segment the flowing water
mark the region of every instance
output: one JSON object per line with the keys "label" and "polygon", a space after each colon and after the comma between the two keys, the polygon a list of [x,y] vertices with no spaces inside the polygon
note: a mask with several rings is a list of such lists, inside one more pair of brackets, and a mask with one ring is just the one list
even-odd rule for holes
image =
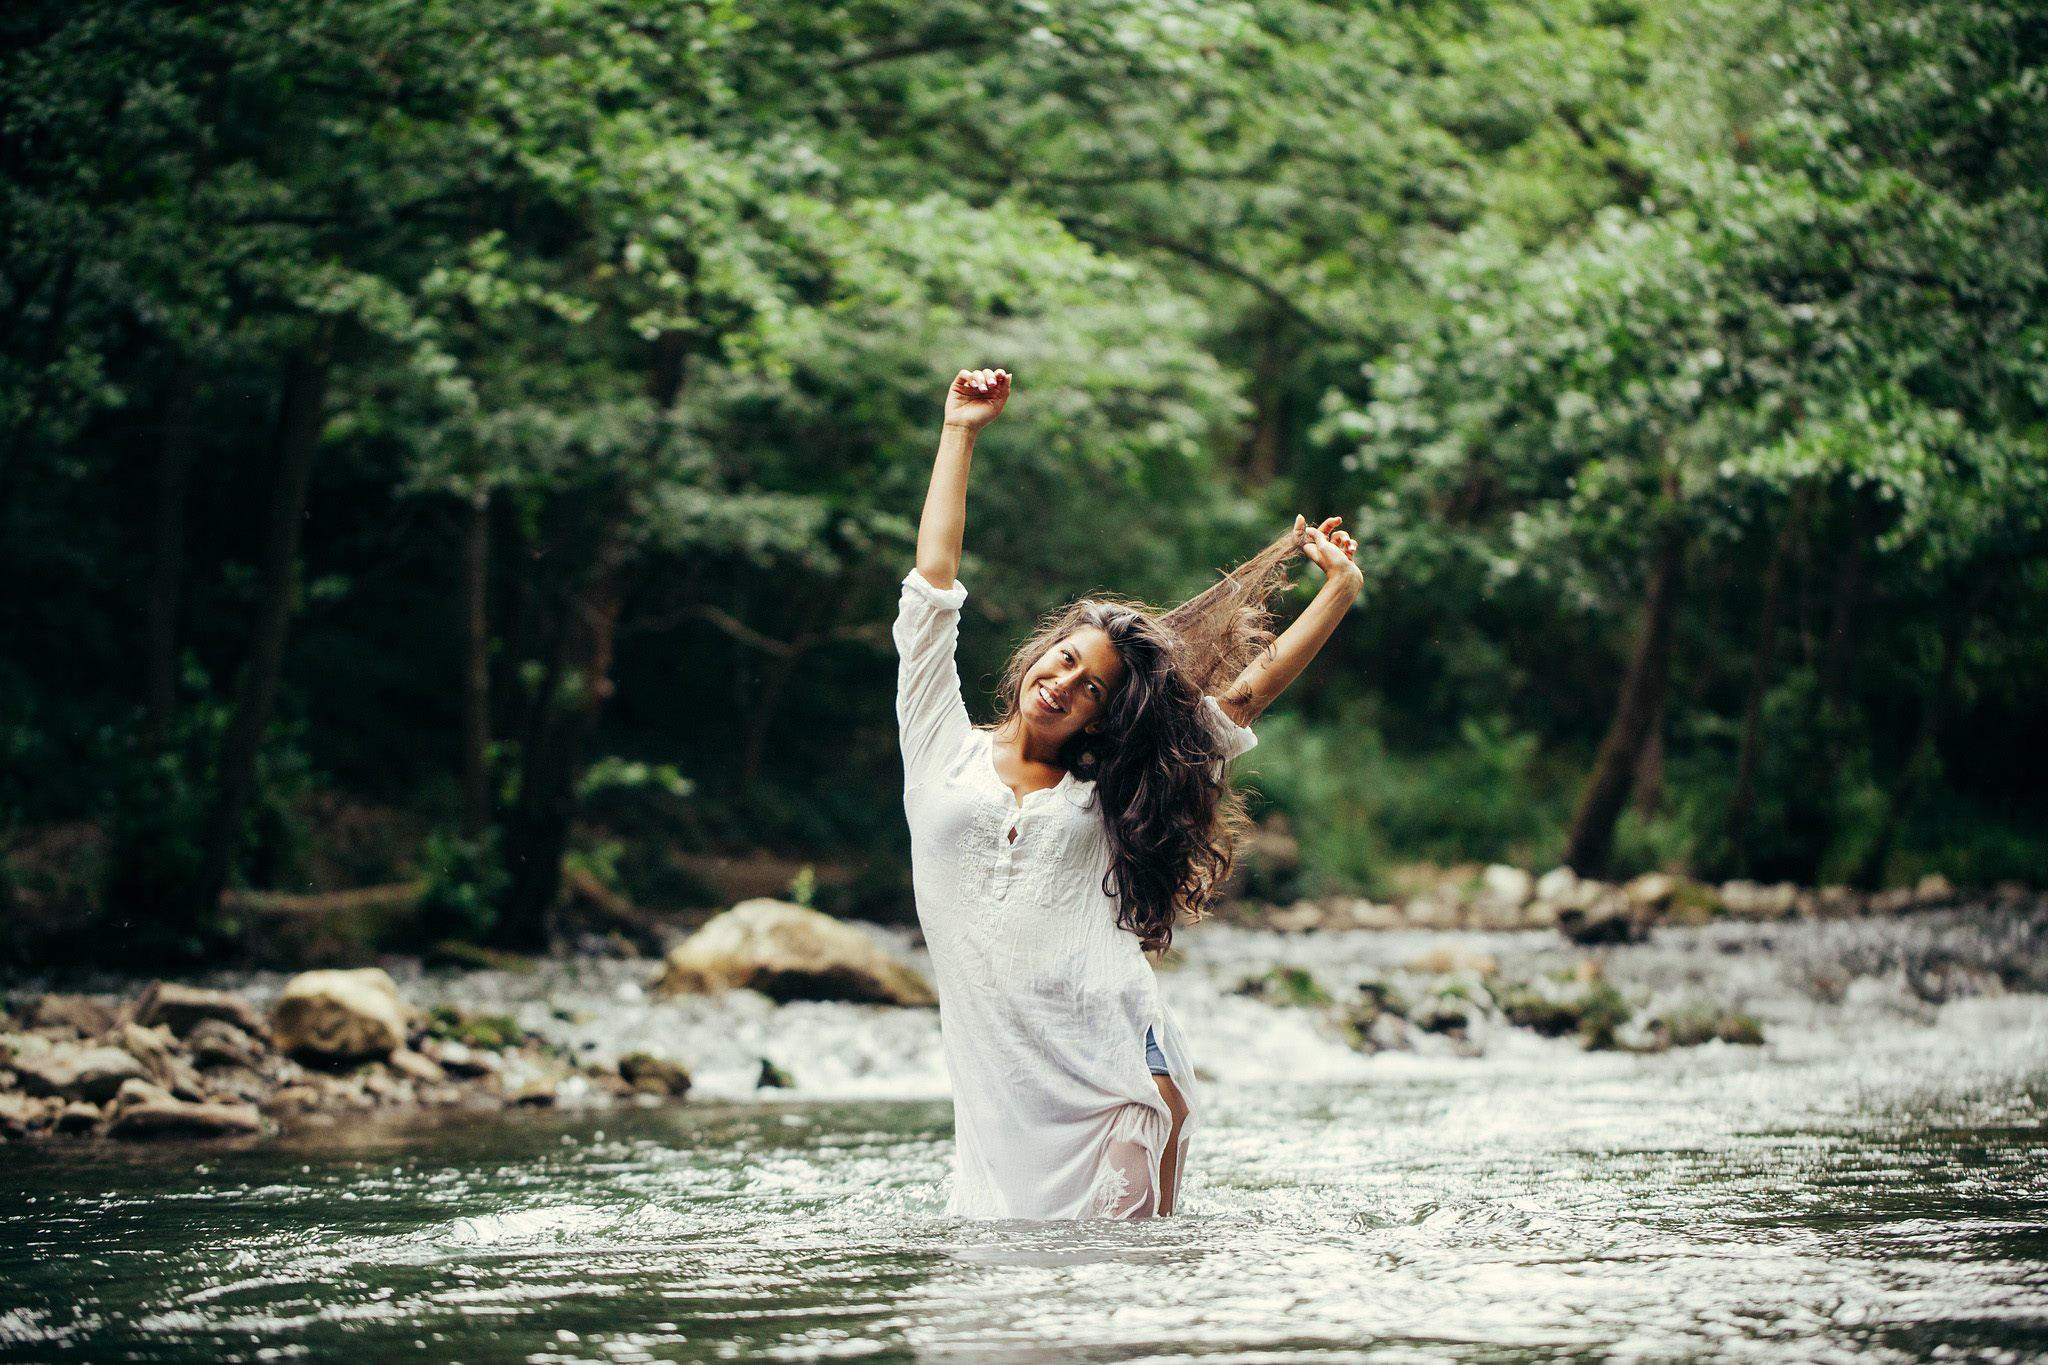
{"label": "flowing water", "polygon": [[[1546,935],[1275,935],[1209,925],[1185,937],[1187,962],[1161,979],[1208,1076],[1183,1216],[1140,1225],[965,1223],[941,1214],[951,1123],[933,1013],[726,999],[658,1002],[639,989],[650,963],[560,963],[535,976],[408,977],[411,998],[505,1009],[593,1057],[641,1047],[691,1063],[700,1091],[683,1106],[389,1120],[301,1132],[240,1147],[43,1142],[1,1149],[0,1352],[8,1359],[282,1359],[526,1361],[922,1359],[1141,1360],[1922,1359],[2048,1359],[2048,1026],[2040,919],[1953,918],[1665,931],[1654,945],[1601,952],[1608,979],[1647,1007],[1697,1000],[1744,1008],[1764,1023],[1766,1047],[1715,1045],[1655,1055],[1600,1053],[1506,1029],[1365,1058],[1344,1045],[1324,1012],[1267,1003],[1232,989],[1269,965],[1301,965],[1338,996],[1434,947],[1493,954],[1510,977],[1566,967],[1583,954]],[[797,1085],[768,1102],[750,1089],[766,1056]],[[278,979],[228,979],[258,997]]]}

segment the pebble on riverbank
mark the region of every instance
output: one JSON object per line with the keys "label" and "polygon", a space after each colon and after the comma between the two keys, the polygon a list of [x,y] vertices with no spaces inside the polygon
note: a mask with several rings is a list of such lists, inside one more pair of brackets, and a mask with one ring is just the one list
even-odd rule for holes
{"label": "pebble on riverbank", "polygon": [[692,1082],[684,1067],[640,1052],[616,1066],[584,1065],[502,1016],[469,1015],[445,1006],[423,1013],[410,1006],[381,969],[305,972],[284,985],[268,1017],[239,995],[158,981],[120,1006],[81,995],[45,994],[17,1003],[17,1020],[0,1013],[0,1139],[98,1135],[118,1138],[247,1137],[290,1123],[332,1122],[335,1115],[387,1109],[663,1102],[686,1095]]}

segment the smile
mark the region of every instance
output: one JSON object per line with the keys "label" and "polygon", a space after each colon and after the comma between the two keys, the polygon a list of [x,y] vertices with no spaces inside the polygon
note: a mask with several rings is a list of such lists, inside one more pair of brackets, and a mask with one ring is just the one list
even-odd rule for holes
{"label": "smile", "polygon": [[1047,709],[1056,713],[1063,713],[1065,708],[1054,701],[1042,683],[1035,687],[1035,694],[1040,704]]}

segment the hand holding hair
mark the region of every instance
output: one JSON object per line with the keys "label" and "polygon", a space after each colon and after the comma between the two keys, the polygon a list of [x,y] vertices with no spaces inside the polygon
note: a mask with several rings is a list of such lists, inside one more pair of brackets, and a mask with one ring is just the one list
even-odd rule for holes
{"label": "hand holding hair", "polygon": [[1302,538],[1303,554],[1324,574],[1326,588],[1348,591],[1354,597],[1363,587],[1363,574],[1355,562],[1357,543],[1349,534],[1337,529],[1341,525],[1342,517],[1329,517],[1316,526],[1309,526],[1303,516],[1297,515],[1294,529]]}

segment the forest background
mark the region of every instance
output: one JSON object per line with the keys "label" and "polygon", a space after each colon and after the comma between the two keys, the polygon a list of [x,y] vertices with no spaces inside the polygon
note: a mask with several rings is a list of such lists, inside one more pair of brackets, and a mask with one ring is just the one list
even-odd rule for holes
{"label": "forest background", "polygon": [[1274,895],[1382,890],[1415,860],[1885,885],[1937,870],[1960,884],[2048,883],[2048,424],[2048,11],[1959,0],[1381,0],[1025,0],[1006,7],[647,0],[271,0],[202,6],[25,0],[0,14],[0,892],[16,960],[205,958],[243,944],[252,895],[409,886],[420,936],[531,949],[558,933],[567,895],[670,911],[715,903],[721,867],[799,867],[794,894],[858,914],[906,912],[888,632],[950,376],[963,365],[1010,368],[1018,396],[982,445],[970,507],[963,670],[976,699],[1036,615],[1092,588],[1177,601],[1302,513],[1346,516],[1368,581],[1360,606],[1239,767],[1270,833],[1290,827],[1302,854]]}

